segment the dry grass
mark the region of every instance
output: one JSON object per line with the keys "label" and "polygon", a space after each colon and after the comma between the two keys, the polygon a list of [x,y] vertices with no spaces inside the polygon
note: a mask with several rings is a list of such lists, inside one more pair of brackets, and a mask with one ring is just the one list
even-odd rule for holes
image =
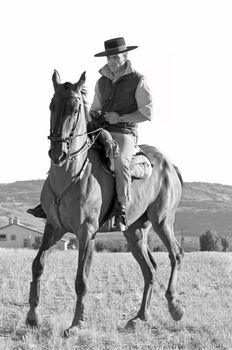
{"label": "dry grass", "polygon": [[137,325],[135,332],[125,332],[124,327],[129,318],[134,316],[139,307],[142,295],[143,284],[139,267],[131,255],[126,253],[95,253],[89,284],[89,289],[86,306],[87,320],[87,328],[80,331],[76,337],[65,340],[62,336],[63,330],[71,324],[75,302],[74,282],[77,265],[77,252],[73,251],[62,252],[54,251],[48,259],[42,281],[41,299],[39,310],[44,320],[40,331],[27,329],[24,323],[28,307],[29,284],[31,279],[31,264],[36,252],[27,250],[8,250],[0,249],[0,349],[19,349],[26,350],[57,349],[72,350],[76,349],[105,350],[131,350],[198,349],[232,349],[232,253],[189,253],[185,255],[180,275],[178,288],[180,298],[186,307],[186,314],[181,322],[174,323],[169,316],[164,295],[170,270],[168,257],[166,253],[158,253],[154,254],[158,267],[151,309],[151,320],[147,323]]}

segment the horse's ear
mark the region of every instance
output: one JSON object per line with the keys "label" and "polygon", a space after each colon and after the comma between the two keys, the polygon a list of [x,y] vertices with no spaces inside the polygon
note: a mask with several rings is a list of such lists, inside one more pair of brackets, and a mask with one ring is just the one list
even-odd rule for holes
{"label": "horse's ear", "polygon": [[85,84],[86,78],[86,72],[84,71],[81,76],[79,80],[75,85],[74,83],[74,89],[77,90],[81,90],[82,86]]}
{"label": "horse's ear", "polygon": [[52,76],[52,79],[55,92],[57,88],[57,87],[60,83],[61,79],[60,81],[60,76],[58,72],[59,71],[54,70],[54,72]]}

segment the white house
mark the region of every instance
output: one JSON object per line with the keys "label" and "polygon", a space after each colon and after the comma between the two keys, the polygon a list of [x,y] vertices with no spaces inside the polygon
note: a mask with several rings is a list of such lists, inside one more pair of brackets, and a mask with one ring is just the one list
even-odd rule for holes
{"label": "white house", "polygon": [[[37,239],[41,240],[43,233],[41,232],[19,223],[18,216],[13,218],[9,218],[9,224],[0,228],[0,248],[32,248]],[[59,249],[66,250],[68,244],[68,240],[62,239],[57,243],[55,247]]]}

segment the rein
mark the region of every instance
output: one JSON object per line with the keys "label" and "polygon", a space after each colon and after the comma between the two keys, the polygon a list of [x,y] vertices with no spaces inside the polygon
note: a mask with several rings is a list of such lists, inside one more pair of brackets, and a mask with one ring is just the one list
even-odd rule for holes
{"label": "rein", "polygon": [[85,141],[85,142],[82,147],[78,150],[70,154],[69,155],[69,160],[72,161],[73,161],[82,153],[89,150],[93,145],[98,137],[99,137],[100,133],[102,130],[102,128],[99,128],[95,130],[90,132],[86,132],[82,134],[76,135],[75,136],[75,137],[92,134],[98,132],[98,133],[93,139],[93,141],[89,142],[89,140]]}
{"label": "rein", "polygon": [[77,174],[73,177],[72,181],[68,187],[59,195],[57,196],[54,192],[51,186],[50,181],[49,182],[50,188],[54,196],[54,204],[55,204],[59,206],[60,202],[62,199],[71,188],[77,181],[81,179],[87,166],[89,162],[89,160],[87,156],[84,162],[83,166]]}
{"label": "rein", "polygon": [[50,135],[47,137],[50,141],[55,142],[64,142],[68,143],[72,141],[74,138],[79,137],[86,135],[89,135],[103,130],[103,128],[98,128],[92,131],[87,132],[87,131],[83,133],[74,135],[72,135],[72,133],[67,137],[66,138],[62,138]]}

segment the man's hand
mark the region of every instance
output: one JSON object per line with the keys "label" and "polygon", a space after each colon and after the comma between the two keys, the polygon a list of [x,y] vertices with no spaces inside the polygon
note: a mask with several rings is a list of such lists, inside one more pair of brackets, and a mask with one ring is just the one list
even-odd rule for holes
{"label": "man's hand", "polygon": [[100,111],[92,110],[91,111],[90,109],[89,114],[93,120],[94,119],[95,119],[99,117],[101,113]]}
{"label": "man's hand", "polygon": [[110,123],[110,124],[114,124],[119,123],[119,117],[120,117],[118,113],[114,112],[105,112],[104,116],[106,121]]}

